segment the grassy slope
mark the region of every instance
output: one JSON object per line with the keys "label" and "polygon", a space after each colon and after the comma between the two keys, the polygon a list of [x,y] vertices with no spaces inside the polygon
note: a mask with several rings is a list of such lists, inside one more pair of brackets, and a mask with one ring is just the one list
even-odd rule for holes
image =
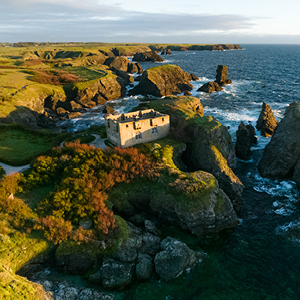
{"label": "grassy slope", "polygon": [[32,234],[28,235],[17,232],[13,232],[8,235],[4,235],[0,234],[0,299],[38,299],[45,299],[44,297],[45,293],[41,287],[41,286],[34,284],[24,278],[17,275],[14,273],[26,262],[40,254],[47,253],[52,246],[46,241]]}
{"label": "grassy slope", "polygon": [[[54,68],[54,64],[51,60],[49,62],[31,66],[26,64],[24,58],[28,57],[28,52],[33,54],[33,50],[37,50],[38,52],[49,51],[55,51],[44,47],[37,47],[33,49],[29,48],[8,48],[0,47],[0,117],[6,117],[10,112],[14,111],[16,106],[25,106],[31,108],[31,109],[35,107],[35,102],[40,102],[39,98],[46,98],[48,95],[57,94],[61,95],[61,98],[66,98],[66,93],[62,85],[58,86],[47,84],[40,84],[31,80],[32,76],[26,72],[35,69],[57,69],[69,72],[82,78],[82,84],[86,87],[108,74],[103,68],[94,66],[90,67],[82,66],[70,67]],[[98,51],[88,48],[83,51],[87,53]],[[79,49],[73,48],[66,50],[78,51],[82,51]]]}
{"label": "grassy slope", "polygon": [[22,165],[29,163],[33,158],[38,156],[46,152],[51,149],[55,146],[59,145],[59,143],[65,139],[65,135],[53,135],[35,131],[25,130],[17,126],[0,126],[0,161],[6,163],[17,166]]}

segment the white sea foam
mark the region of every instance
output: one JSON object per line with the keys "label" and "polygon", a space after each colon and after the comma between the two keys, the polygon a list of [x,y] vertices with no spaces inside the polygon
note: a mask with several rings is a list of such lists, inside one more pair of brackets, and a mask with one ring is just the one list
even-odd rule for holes
{"label": "white sea foam", "polygon": [[299,200],[299,192],[297,188],[296,183],[292,181],[283,181],[273,180],[262,178],[259,174],[255,174],[254,177],[255,180],[253,188],[255,191],[268,194],[271,197],[278,198],[279,196],[280,200],[273,201],[273,209],[276,214],[284,216],[288,216],[295,212],[295,205]]}

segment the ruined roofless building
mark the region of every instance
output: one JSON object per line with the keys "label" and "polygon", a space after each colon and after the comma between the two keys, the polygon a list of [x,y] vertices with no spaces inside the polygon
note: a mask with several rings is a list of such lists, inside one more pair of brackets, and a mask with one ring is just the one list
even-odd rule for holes
{"label": "ruined roofless building", "polygon": [[123,148],[131,146],[142,143],[150,142],[164,137],[169,133],[170,127],[170,120],[169,115],[160,113],[155,111],[151,109],[152,110],[144,110],[133,112],[116,115],[105,115],[105,123],[107,134],[109,141],[115,145]]}

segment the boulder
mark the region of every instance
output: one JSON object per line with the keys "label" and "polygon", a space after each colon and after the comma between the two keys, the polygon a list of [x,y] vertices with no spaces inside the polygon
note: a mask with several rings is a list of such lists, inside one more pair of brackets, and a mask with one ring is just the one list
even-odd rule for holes
{"label": "boulder", "polygon": [[162,235],[161,234],[160,230],[157,229],[154,222],[153,222],[149,220],[145,220],[144,222],[145,228],[146,231],[154,235],[158,236]]}
{"label": "boulder", "polygon": [[187,245],[171,237],[168,237],[161,242],[161,247],[162,251],[157,254],[154,259],[155,267],[156,271],[160,276],[163,280],[167,281],[175,278],[181,275],[185,271],[190,268],[194,267],[197,261],[195,254]]}
{"label": "boulder", "polygon": [[241,122],[236,133],[236,137],[237,137],[235,148],[237,157],[241,158],[241,159],[245,160],[249,157],[250,153],[250,149],[252,145],[252,144],[257,142],[257,139],[255,135],[255,128],[250,124],[245,125],[242,121]]}
{"label": "boulder", "polygon": [[103,113],[106,114],[113,114],[115,111],[113,107],[107,104],[106,104],[103,110]]}
{"label": "boulder", "polygon": [[138,280],[146,280],[150,278],[153,272],[154,267],[153,264],[151,256],[150,256],[146,254],[139,254],[138,256],[138,260],[136,266],[136,275]]}
{"label": "boulder", "polygon": [[143,234],[142,239],[142,245],[140,249],[140,252],[144,254],[153,255],[155,255],[160,249],[160,243],[161,239],[158,237],[150,233],[147,232]]}
{"label": "boulder", "polygon": [[171,54],[171,49],[169,48],[167,49],[166,50],[166,55],[171,55],[172,53]]}
{"label": "boulder", "polygon": [[82,115],[82,113],[78,112],[71,112],[68,114],[68,118],[70,119],[78,117]]}
{"label": "boulder", "polygon": [[200,79],[194,74],[192,73],[189,75],[191,75],[191,79],[192,81],[196,81]]}
{"label": "boulder", "polygon": [[209,82],[207,83],[206,83],[197,90],[198,91],[202,91],[207,93],[211,93],[217,91],[221,91],[224,89],[220,87],[217,82]]}
{"label": "boulder", "polygon": [[92,229],[93,225],[93,220],[89,219],[91,220],[83,220],[83,219],[79,221],[79,225],[82,229],[87,230],[88,230]]}
{"label": "boulder", "polygon": [[232,81],[231,79],[227,79],[227,66],[223,65],[218,65],[217,71],[216,78],[215,82],[218,83],[219,86],[222,86],[227,85],[232,83]]}
{"label": "boulder", "polygon": [[132,282],[135,269],[135,263],[120,262],[116,260],[108,258],[104,258],[103,264],[101,268],[102,279],[102,283],[104,287],[109,288],[123,288]]}
{"label": "boulder", "polygon": [[184,74],[186,81],[195,81],[200,79],[196,76],[197,75],[191,73],[191,74],[186,71],[185,73],[184,71]]}
{"label": "boulder", "polygon": [[68,111],[61,107],[57,107],[59,108],[56,108],[56,113],[59,115],[64,115],[69,114],[69,111]]}
{"label": "boulder", "polygon": [[82,105],[79,104],[72,100],[73,101],[68,102],[70,103],[70,107],[69,111],[77,111],[82,110]]}
{"label": "boulder", "polygon": [[156,51],[152,51],[150,52],[137,52],[133,57],[133,61],[142,62],[146,61],[159,62],[163,62],[164,60],[158,55]]}
{"label": "boulder", "polygon": [[118,250],[113,256],[113,258],[121,262],[134,262],[136,259],[138,255],[138,250],[141,248],[143,240],[141,236],[133,236],[129,238],[127,238],[129,239],[122,243]]}
{"label": "boulder", "polygon": [[[262,158],[258,165],[258,169],[262,177],[285,179],[286,178],[292,178],[297,164],[300,158],[300,141],[299,137],[300,127],[300,105],[298,102],[294,102],[286,109],[284,117],[278,124],[276,129],[273,133],[271,140],[264,150]],[[298,172],[297,170],[296,175],[297,177]]]}
{"label": "boulder", "polygon": [[190,91],[193,87],[186,78],[185,74],[179,66],[166,64],[161,66],[151,68],[144,71],[138,85],[128,93],[131,95],[136,95],[140,94],[145,95],[152,95],[158,97],[162,97],[168,95],[179,94],[185,91]]}
{"label": "boulder", "polygon": [[261,131],[261,135],[267,137],[272,136],[273,132],[277,126],[278,122],[275,117],[272,111],[270,106],[264,102],[263,101],[262,109],[257,122],[256,125],[256,129]]}
{"label": "boulder", "polygon": [[111,294],[100,292],[94,289],[89,288],[85,288],[74,286],[69,283],[65,281],[61,282],[44,280],[36,282],[43,286],[44,290],[48,292],[49,298],[42,298],[48,300],[54,300],[52,299],[61,300],[91,300],[89,299],[98,300],[114,300],[115,298],[113,294]]}

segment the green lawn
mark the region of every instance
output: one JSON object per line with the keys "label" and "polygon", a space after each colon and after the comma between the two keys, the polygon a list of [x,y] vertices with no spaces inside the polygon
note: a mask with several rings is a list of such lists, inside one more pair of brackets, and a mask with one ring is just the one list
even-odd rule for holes
{"label": "green lawn", "polygon": [[80,76],[83,80],[90,81],[96,79],[102,78],[102,77],[106,76],[106,72],[102,70],[98,70],[89,68],[82,66],[75,66],[71,67],[66,67],[60,68],[58,69],[63,70],[75,75]]}
{"label": "green lawn", "polygon": [[7,128],[1,127],[0,130],[0,161],[15,166],[22,165],[30,163],[32,159],[44,153],[49,150],[54,146],[59,145],[59,137],[57,137],[50,135],[39,134],[38,132],[31,131],[25,131],[21,129],[12,127]]}

